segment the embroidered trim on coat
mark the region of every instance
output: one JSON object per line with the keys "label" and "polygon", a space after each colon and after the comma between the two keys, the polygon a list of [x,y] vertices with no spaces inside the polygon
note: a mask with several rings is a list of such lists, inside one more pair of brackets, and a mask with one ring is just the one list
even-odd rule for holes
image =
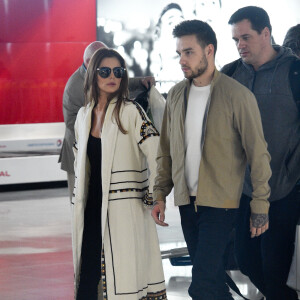
{"label": "embroidered trim on coat", "polygon": [[101,275],[102,283],[103,295],[103,299],[106,300],[107,298],[107,292],[106,277],[105,262],[105,258],[104,251],[102,248],[101,259]]}
{"label": "embroidered trim on coat", "polygon": [[140,298],[140,300],[163,300],[167,299],[166,290],[166,289],[163,290],[158,292],[152,293],[146,293],[148,294],[144,297]]}
{"label": "embroidered trim on coat", "polygon": [[78,152],[78,149],[77,144],[78,146],[76,139],[75,142],[73,144],[73,148],[75,148]]}
{"label": "embroidered trim on coat", "polygon": [[145,140],[151,136],[159,136],[159,133],[152,122],[147,119],[144,112],[139,105],[139,104],[134,101],[133,102],[137,108],[143,121],[140,131],[140,134],[142,138],[138,143],[139,145],[143,143]]}
{"label": "embroidered trim on coat", "polygon": [[152,123],[148,121],[144,122],[143,123],[140,130],[140,134],[142,138],[139,142],[138,144],[142,144],[146,139],[152,136],[159,136],[159,134],[158,132]]}
{"label": "embroidered trim on coat", "polygon": [[148,187],[145,187],[141,189],[135,188],[128,188],[124,189],[110,190],[109,193],[112,194],[120,192],[132,192],[130,191],[137,192],[142,192],[148,189]]}
{"label": "embroidered trim on coat", "polygon": [[142,199],[143,202],[145,206],[150,207],[154,206],[153,205],[153,201],[152,194],[151,192],[150,194],[148,190],[147,192]]}

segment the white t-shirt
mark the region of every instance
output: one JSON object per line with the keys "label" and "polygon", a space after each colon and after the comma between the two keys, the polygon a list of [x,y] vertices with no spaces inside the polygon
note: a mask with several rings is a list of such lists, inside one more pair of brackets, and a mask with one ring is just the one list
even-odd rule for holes
{"label": "white t-shirt", "polygon": [[196,196],[197,192],[199,170],[201,158],[201,144],[203,121],[205,111],[210,91],[210,85],[202,87],[198,87],[193,84],[192,83],[189,95],[186,114],[185,125],[185,176],[187,185],[191,196]]}

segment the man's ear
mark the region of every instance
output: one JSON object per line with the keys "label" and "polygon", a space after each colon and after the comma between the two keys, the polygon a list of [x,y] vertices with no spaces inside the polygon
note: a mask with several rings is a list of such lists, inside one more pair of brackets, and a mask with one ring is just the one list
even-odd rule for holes
{"label": "man's ear", "polygon": [[213,44],[210,44],[206,46],[206,54],[207,56],[211,56],[214,55],[214,48]]}
{"label": "man's ear", "polygon": [[262,34],[263,34],[265,38],[270,39],[271,38],[271,34],[269,29],[270,28],[266,27],[262,30]]}

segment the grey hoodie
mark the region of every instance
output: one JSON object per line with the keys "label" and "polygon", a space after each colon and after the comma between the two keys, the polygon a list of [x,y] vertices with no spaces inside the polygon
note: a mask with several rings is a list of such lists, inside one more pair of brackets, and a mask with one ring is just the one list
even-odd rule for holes
{"label": "grey hoodie", "polygon": [[[298,110],[290,88],[289,77],[289,72],[291,64],[295,57],[289,48],[278,46],[273,47],[279,53],[273,60],[262,65],[256,72],[252,66],[244,63],[241,59],[232,77],[247,87],[255,94],[260,111],[265,138],[268,144],[268,150],[271,156],[271,162],[272,176],[269,182],[271,189],[271,194],[269,201],[279,200],[287,195],[293,188],[300,177],[300,120]],[[250,197],[252,196],[252,190],[249,166],[246,171],[243,193]],[[230,69],[230,64],[223,67],[222,71],[226,74],[226,70]]]}

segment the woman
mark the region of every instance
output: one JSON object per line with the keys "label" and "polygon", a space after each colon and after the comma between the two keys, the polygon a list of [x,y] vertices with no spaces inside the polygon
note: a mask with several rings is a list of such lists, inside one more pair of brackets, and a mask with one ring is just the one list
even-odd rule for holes
{"label": "woman", "polygon": [[124,59],[115,50],[103,48],[95,52],[89,64],[84,89],[87,104],[79,110],[75,125],[75,133],[76,141],[74,145],[75,161],[75,184],[73,200],[73,255],[75,274],[75,299],[98,299],[98,287],[99,289],[99,299],[119,300],[143,299],[147,300],[158,299],[166,299],[165,285],[156,228],[147,207],[153,205],[151,196],[156,167],[155,160],[159,134],[139,105],[128,100],[128,77]]}

